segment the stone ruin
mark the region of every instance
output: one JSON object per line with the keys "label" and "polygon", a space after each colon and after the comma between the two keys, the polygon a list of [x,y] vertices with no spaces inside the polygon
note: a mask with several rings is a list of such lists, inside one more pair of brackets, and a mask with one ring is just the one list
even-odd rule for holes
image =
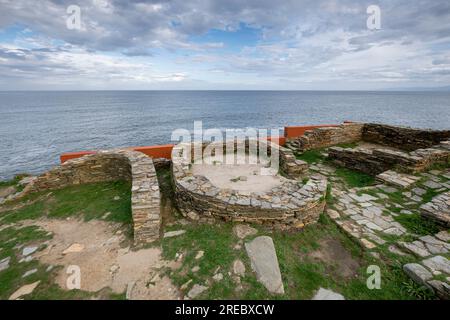
{"label": "stone ruin", "polygon": [[[424,171],[436,164],[447,164],[450,160],[450,130],[438,131],[369,123],[345,123],[337,127],[324,127],[306,131],[304,135],[287,141],[287,146],[296,152],[301,153],[313,149],[328,148],[328,158],[333,161],[336,165],[356,170],[372,175],[377,175],[389,170],[407,173],[415,173]],[[346,147],[345,144],[358,143],[357,147]]]}
{"label": "stone ruin", "polygon": [[[269,154],[275,149],[279,152],[280,170],[286,177],[281,177],[282,182],[278,185],[263,192],[244,191],[231,188],[222,188],[213,183],[201,173],[194,173],[193,168],[194,163],[193,152],[187,153],[197,147],[203,151],[207,148],[213,149],[224,142],[216,142],[201,145],[189,144],[181,144],[173,148],[172,157],[172,163],[173,177],[178,205],[183,215],[194,220],[207,221],[213,221],[218,218],[228,221],[243,221],[267,224],[282,228],[300,228],[310,223],[316,222],[324,209],[327,184],[326,178],[320,175],[312,176],[305,182],[297,179],[306,174],[308,167],[306,162],[295,159],[292,151],[269,141],[258,141],[259,146],[267,149]],[[245,143],[245,153],[249,152],[248,139]]]}
{"label": "stone ruin", "polygon": [[159,186],[153,160],[140,152],[128,150],[106,150],[67,161],[34,179],[19,193],[9,200],[21,198],[30,193],[63,188],[68,186],[89,183],[124,180],[132,182],[131,194],[131,206],[135,244],[147,243],[159,239],[161,222]]}

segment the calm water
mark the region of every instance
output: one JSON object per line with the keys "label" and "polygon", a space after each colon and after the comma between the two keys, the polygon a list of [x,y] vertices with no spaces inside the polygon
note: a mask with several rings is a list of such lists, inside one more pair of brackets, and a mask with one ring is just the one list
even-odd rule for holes
{"label": "calm water", "polygon": [[193,129],[193,120],[202,120],[205,128],[279,128],[289,125],[339,123],[345,120],[380,122],[426,128],[446,129],[450,128],[450,93],[425,92],[421,93],[399,92],[332,92],[238,91],[109,91],[105,92],[0,92],[0,179],[5,179],[22,172],[41,173],[58,162],[59,154],[65,152],[114,147],[161,144],[169,143],[172,130],[179,128]]}

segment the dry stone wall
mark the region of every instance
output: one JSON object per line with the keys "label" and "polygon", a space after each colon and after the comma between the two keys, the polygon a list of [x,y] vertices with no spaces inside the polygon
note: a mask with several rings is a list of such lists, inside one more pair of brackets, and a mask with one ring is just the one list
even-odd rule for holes
{"label": "dry stone wall", "polygon": [[382,124],[367,123],[363,125],[362,136],[362,140],[394,147],[402,150],[411,151],[421,148],[427,148],[439,144],[441,141],[450,139],[450,130],[444,130],[440,131],[436,130],[420,129],[409,128],[409,127],[394,126]]}
{"label": "dry stone wall", "polygon": [[144,243],[153,241],[159,238],[161,221],[160,210],[160,198],[159,187],[152,159],[142,153],[129,150],[108,150],[70,160],[38,177],[28,184],[22,192],[15,197],[20,198],[30,193],[54,189],[58,189],[73,185],[109,181],[125,180],[132,182],[131,198],[134,229],[134,237],[135,243]]}
{"label": "dry stone wall", "polygon": [[356,142],[361,140],[363,124],[359,123],[345,123],[337,127],[324,127],[307,130],[304,135],[288,140],[286,145],[297,152],[303,152],[308,150],[329,147],[339,144]]}
{"label": "dry stone wall", "polygon": [[181,144],[173,148],[172,155],[172,167],[177,203],[183,215],[193,220],[212,221],[217,217],[229,221],[244,221],[269,224],[283,228],[300,228],[307,224],[316,222],[324,209],[327,184],[326,178],[322,176],[313,176],[304,184],[298,181],[287,179],[283,184],[264,193],[248,192],[219,188],[213,185],[206,177],[199,175],[193,175],[191,168],[191,160],[185,156],[186,145]]}
{"label": "dry stone wall", "polygon": [[444,141],[439,144],[430,148],[422,149],[418,149],[412,152],[400,151],[382,148],[371,149],[360,147],[354,149],[350,148],[332,147],[328,149],[328,155],[329,159],[333,160],[337,165],[356,170],[372,175],[377,175],[387,170],[394,169],[401,172],[414,173],[421,172],[429,168],[433,165],[438,163],[447,164],[450,160],[450,145],[449,141]]}

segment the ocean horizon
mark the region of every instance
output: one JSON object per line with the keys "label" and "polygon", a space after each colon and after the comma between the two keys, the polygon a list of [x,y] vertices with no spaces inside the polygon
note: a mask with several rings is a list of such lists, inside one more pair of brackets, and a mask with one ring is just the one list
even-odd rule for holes
{"label": "ocean horizon", "polygon": [[431,129],[447,129],[450,122],[450,91],[327,91],[257,90],[115,90],[84,91],[0,91],[0,147],[3,151],[0,156],[0,180],[8,179],[19,173],[39,174],[59,163],[59,154],[66,152],[173,143],[170,138],[173,130],[182,128],[192,130],[194,121],[203,121],[203,129],[214,128],[242,128],[277,129],[281,135],[283,126],[341,123],[347,121],[375,122]]}

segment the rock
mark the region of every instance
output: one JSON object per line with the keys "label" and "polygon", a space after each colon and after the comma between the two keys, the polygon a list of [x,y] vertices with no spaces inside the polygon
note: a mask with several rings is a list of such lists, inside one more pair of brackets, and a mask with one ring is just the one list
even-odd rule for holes
{"label": "rock", "polygon": [[216,282],[217,280],[217,282],[222,280],[223,279],[223,275],[222,273],[218,273],[214,275],[213,278]]}
{"label": "rock", "polygon": [[193,299],[195,298],[202,293],[208,289],[208,287],[202,285],[196,284],[195,284],[188,293],[188,297],[191,299]]}
{"label": "rock", "polygon": [[425,186],[432,189],[437,189],[441,187],[441,185],[440,184],[435,182],[431,180],[429,180],[422,184]]}
{"label": "rock", "polygon": [[187,217],[191,219],[191,220],[195,220],[195,221],[199,220],[199,216],[196,212],[192,211],[191,211],[187,213]]}
{"label": "rock", "polygon": [[114,273],[118,271],[120,267],[117,265],[112,265],[110,268],[110,273]]}
{"label": "rock", "polygon": [[407,254],[405,253],[398,248],[398,247],[394,245],[390,245],[389,247],[388,245],[388,250],[392,253],[402,256],[404,256]]}
{"label": "rock", "polygon": [[9,268],[10,259],[12,258],[9,257],[7,257],[1,260],[0,261],[0,272],[7,269],[8,268]]}
{"label": "rock", "polygon": [[200,269],[200,267],[199,266],[195,266],[190,270],[194,273],[195,273],[199,271]]}
{"label": "rock", "polygon": [[106,212],[102,217],[102,219],[107,219],[111,213],[112,212]]}
{"label": "rock", "polygon": [[449,232],[444,230],[445,231],[440,231],[439,233],[435,234],[435,237],[445,242],[449,242],[450,240],[450,234]]}
{"label": "rock", "polygon": [[198,251],[195,257],[196,260],[201,259],[203,257],[204,253],[204,251]]}
{"label": "rock", "polygon": [[28,246],[24,248],[23,247],[22,254],[23,256],[27,256],[31,254],[32,254],[37,251],[38,247],[36,246]]}
{"label": "rock", "polygon": [[35,180],[36,180],[37,177],[33,176],[27,176],[23,178],[19,181],[18,185],[24,186],[30,183]]}
{"label": "rock", "polygon": [[6,198],[10,195],[14,194],[16,192],[16,188],[14,186],[10,186],[8,187],[0,188],[0,198]]}
{"label": "rock", "polygon": [[370,249],[368,250],[375,248],[376,246],[376,245],[364,238],[361,238],[360,240],[362,244],[365,248]]}
{"label": "rock", "polygon": [[245,274],[246,269],[244,263],[240,260],[235,260],[233,263],[233,272],[237,275],[242,276],[246,275]]}
{"label": "rock", "polygon": [[115,202],[116,201],[117,201],[121,199],[120,196],[116,196],[113,198]]}
{"label": "rock", "polygon": [[419,241],[415,241],[411,243],[403,242],[399,242],[399,244],[410,251],[414,254],[420,257],[426,257],[430,255],[430,254],[423,243]]}
{"label": "rock", "polygon": [[334,210],[330,209],[327,209],[327,212],[326,210],[327,214],[331,217],[330,218],[334,220],[340,218],[340,216],[338,212]]}
{"label": "rock", "polygon": [[185,290],[187,289],[190,284],[190,283],[194,280],[190,279],[179,288],[184,291]]}
{"label": "rock", "polygon": [[46,268],[46,272],[49,272],[53,270],[54,266],[53,265],[50,265]]}
{"label": "rock", "polygon": [[258,281],[262,283],[266,287],[269,292],[279,294],[284,294],[284,288],[279,267],[275,249],[272,238],[265,236],[259,236],[252,241],[245,244],[246,251],[250,259],[252,268],[256,273]]}
{"label": "rock", "polygon": [[431,286],[434,291],[439,298],[443,300],[449,300],[450,298],[450,285],[447,283],[437,280],[431,280],[433,281],[428,281],[429,286]]}
{"label": "rock", "polygon": [[175,231],[171,231],[164,233],[164,238],[168,238],[178,236],[183,234],[187,231],[183,230],[177,230]]}
{"label": "rock", "polygon": [[9,298],[9,300],[15,300],[25,295],[31,294],[38,285],[39,285],[40,281],[36,281],[36,282],[26,285],[23,286],[13,293]]}
{"label": "rock", "polygon": [[22,275],[22,278],[24,278],[37,272],[39,270],[36,268],[34,269],[32,269],[26,272]]}
{"label": "rock", "polygon": [[421,265],[417,263],[408,263],[403,266],[404,271],[412,280],[421,285],[427,286],[428,288],[427,281],[433,278],[433,276],[426,268]]}
{"label": "rock", "polygon": [[240,176],[239,179],[241,181],[247,181],[247,177],[245,176]]}
{"label": "rock", "polygon": [[71,245],[66,249],[62,252],[63,255],[71,253],[78,253],[83,251],[84,249],[84,245],[77,243],[75,243]]}
{"label": "rock", "polygon": [[313,300],[345,300],[344,296],[343,296],[340,294],[332,291],[328,289],[320,288],[312,299]]}
{"label": "rock", "polygon": [[446,258],[442,256],[435,256],[430,258],[429,258],[422,261],[422,263],[433,271],[441,271],[445,273],[450,274],[450,261]]}
{"label": "rock", "polygon": [[350,197],[360,203],[364,203],[370,201],[376,200],[378,199],[372,196],[367,194],[363,194],[360,196],[359,196],[356,194],[349,194]]}
{"label": "rock", "polygon": [[258,230],[254,228],[247,225],[242,224],[238,224],[233,227],[233,231],[236,236],[240,239],[243,239],[247,237],[247,236],[251,236],[257,234]]}
{"label": "rock", "polygon": [[136,283],[137,282],[133,281],[127,284],[126,294],[126,298],[127,300],[131,300],[132,298],[132,294],[134,287]]}

